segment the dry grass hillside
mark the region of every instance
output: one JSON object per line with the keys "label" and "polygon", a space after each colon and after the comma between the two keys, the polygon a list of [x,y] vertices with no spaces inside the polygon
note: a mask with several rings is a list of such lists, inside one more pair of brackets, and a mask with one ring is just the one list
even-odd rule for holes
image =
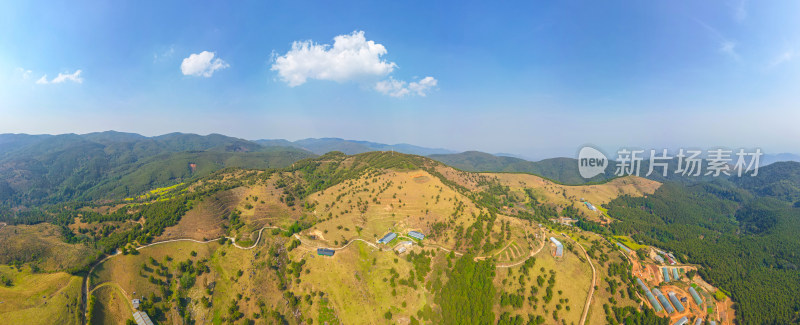
{"label": "dry grass hillside", "polygon": [[32,262],[43,271],[49,271],[67,270],[85,265],[95,257],[96,251],[84,244],[71,244],[63,242],[60,227],[47,223],[42,223],[34,225],[8,225],[0,229],[0,264],[9,264],[15,261]]}

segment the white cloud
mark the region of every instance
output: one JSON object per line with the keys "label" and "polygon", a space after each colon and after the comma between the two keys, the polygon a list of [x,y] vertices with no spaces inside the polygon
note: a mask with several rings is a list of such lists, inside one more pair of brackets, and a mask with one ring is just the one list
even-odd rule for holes
{"label": "white cloud", "polygon": [[282,56],[278,56],[271,67],[271,71],[277,71],[281,79],[291,87],[302,85],[309,79],[328,80],[340,82],[385,76],[392,72],[398,65],[380,58],[388,52],[383,45],[365,39],[363,31],[357,31],[347,35],[340,35],[335,37],[333,46],[326,44],[316,44],[311,41],[294,41],[291,50]]}
{"label": "white cloud", "polygon": [[59,73],[56,77],[49,81],[47,80],[47,76],[46,74],[36,81],[36,84],[47,84],[54,83],[52,84],[62,83],[67,81],[71,81],[77,83],[82,83],[84,78],[80,77],[82,70],[78,69],[73,73]]}
{"label": "white cloud", "polygon": [[166,59],[171,58],[174,54],[175,52],[174,45],[171,45],[170,47],[162,52],[157,52],[153,53],[153,61],[155,62],[162,61]]}
{"label": "white cloud", "polygon": [[427,92],[438,84],[438,80],[432,77],[428,76],[417,82],[412,82],[408,83],[404,81],[397,80],[390,77],[389,79],[377,82],[374,88],[379,92],[394,97],[403,97],[407,95],[418,95],[423,97],[427,96]]}
{"label": "white cloud", "polygon": [[768,68],[773,68],[785,63],[789,62],[793,60],[795,55],[795,51],[793,50],[789,50],[785,51],[779,55],[769,64]]}
{"label": "white cloud", "polygon": [[725,54],[736,60],[740,60],[740,57],[736,50],[737,43],[734,41],[729,40],[725,40],[720,43],[720,51]]}
{"label": "white cloud", "polygon": [[409,89],[406,86],[406,82],[393,79],[394,78],[389,78],[389,79],[377,82],[375,86],[375,90],[384,94],[389,95],[395,97],[401,97],[406,95],[409,93]]}
{"label": "white cloud", "polygon": [[417,82],[411,82],[408,87],[411,91],[421,96],[426,96],[428,90],[438,85],[438,80],[430,76],[428,76]]}
{"label": "white cloud", "polygon": [[204,51],[197,54],[192,54],[183,60],[181,66],[181,70],[184,75],[211,77],[216,70],[224,69],[229,67],[229,64],[219,58],[214,59],[216,53],[212,52]]}
{"label": "white cloud", "polygon": [[733,14],[734,19],[738,22],[742,22],[747,19],[748,15],[747,4],[748,0],[740,0],[735,4],[734,9],[734,16]]}
{"label": "white cloud", "polygon": [[[381,93],[395,97],[402,97],[410,95],[426,96],[428,92],[438,84],[437,80],[430,76],[416,82],[408,82],[395,79],[389,75],[399,66],[395,63],[381,58],[387,54],[387,49],[382,45],[366,39],[363,31],[354,31],[353,33],[335,36],[333,44],[317,44],[310,40],[293,42],[292,49],[285,54],[280,56],[276,55],[273,64],[270,69],[277,72],[281,80],[291,87],[295,87],[305,83],[310,79],[335,81],[340,82],[355,81],[370,84],[374,83],[373,89]],[[374,80],[390,76],[380,81]]]}
{"label": "white cloud", "polygon": [[72,81],[78,83],[82,83],[83,79],[80,76],[80,75],[82,71],[77,69],[74,73],[70,74],[65,74],[59,73],[57,77],[52,80],[51,83],[61,83],[67,81]]}
{"label": "white cloud", "polygon": [[718,30],[702,21],[695,19],[695,21],[707,30],[709,34],[719,45],[719,51],[737,61],[742,60],[736,49],[738,44],[735,40],[728,39],[723,35]]}
{"label": "white cloud", "polygon": [[27,70],[23,68],[17,66],[16,71],[19,76],[20,77],[25,80],[29,79],[32,73],[32,71],[31,70]]}

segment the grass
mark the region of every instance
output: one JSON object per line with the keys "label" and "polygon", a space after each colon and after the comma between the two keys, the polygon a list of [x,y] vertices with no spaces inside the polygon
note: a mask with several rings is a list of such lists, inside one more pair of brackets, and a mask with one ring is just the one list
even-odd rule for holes
{"label": "grass", "polygon": [[93,291],[93,294],[96,298],[95,308],[92,317],[92,324],[124,324],[127,319],[131,319],[133,311],[128,302],[129,298],[125,296],[116,286],[106,285]]}
{"label": "grass", "polygon": [[81,292],[81,278],[61,272],[55,273],[34,274],[26,267],[20,272],[7,266],[0,266],[0,274],[12,279],[13,285],[10,287],[0,286],[0,322],[8,324],[77,324],[79,314],[79,303]]}
{"label": "grass", "polygon": [[67,270],[81,267],[91,262],[95,256],[96,251],[83,244],[68,244],[63,241],[59,227],[48,223],[43,223],[35,225],[25,225],[7,226],[0,230],[0,264],[10,263],[15,260],[34,263],[42,270],[48,272]]}
{"label": "grass", "polygon": [[[417,289],[399,284],[399,278],[395,279],[396,287],[392,288],[389,281],[392,277],[390,271],[393,267],[402,278],[407,278],[413,266],[403,258],[389,251],[379,252],[360,242],[356,242],[350,248],[337,252],[334,258],[308,258],[306,267],[311,271],[301,277],[302,281],[298,292],[308,292],[314,289],[323,291],[328,300],[325,308],[320,307],[320,318],[327,317],[335,313],[343,324],[358,324],[374,322],[374,320],[383,319],[383,314],[389,309],[396,315],[410,315],[415,313],[433,298],[426,293],[422,284],[416,281]],[[406,307],[401,305],[406,301]]]}
{"label": "grass", "polygon": [[560,205],[584,204],[579,201],[582,197],[597,207],[608,202],[621,195],[641,196],[647,194],[652,194],[661,184],[657,182],[638,177],[627,177],[617,178],[602,184],[570,186],[558,184],[535,175],[525,174],[499,173],[480,173],[492,177],[497,177],[503,185],[509,186],[513,190],[522,192],[525,187],[533,190],[539,200]]}
{"label": "grass", "polygon": [[[96,268],[91,281],[91,289],[103,287],[97,290],[98,294],[99,310],[104,320],[114,319],[123,321],[129,317],[120,304],[135,297],[150,297],[150,292],[163,299],[161,291],[158,286],[149,282],[148,276],[155,273],[142,271],[142,264],[146,264],[151,268],[155,268],[149,261],[150,256],[160,264],[165,264],[173,272],[177,264],[188,259],[197,260],[210,257],[220,245],[215,242],[205,244],[183,241],[156,245],[140,249],[138,255],[118,255],[108,260]],[[113,295],[105,287],[118,288]],[[113,304],[108,300],[113,298],[120,301]],[[178,321],[169,318],[171,312],[168,316],[168,320],[174,323]],[[198,252],[196,257],[191,256],[192,251]],[[172,261],[166,262],[165,257],[170,256]],[[202,283],[203,279],[197,278],[196,283]],[[140,275],[141,271],[144,276]]]}
{"label": "grass", "polygon": [[[597,272],[597,288],[594,292],[592,303],[587,318],[587,324],[601,324],[606,322],[606,316],[603,308],[603,304],[613,305],[608,299],[612,298],[617,302],[613,306],[621,307],[638,305],[627,295],[627,284],[621,284],[617,289],[616,294],[612,295],[610,291],[610,287],[606,279],[608,279],[608,271],[610,263],[622,263],[628,260],[614,247],[609,248],[601,236],[588,232],[583,232],[580,234],[584,236],[588,239],[579,239],[579,242],[588,250],[592,245],[591,241],[598,240],[600,250],[609,257],[606,262],[602,263],[597,259],[592,260]],[[616,281],[621,282],[620,277],[613,277]],[[622,298],[621,291],[625,291],[625,298]],[[600,252],[596,252],[594,256],[600,256]]]}
{"label": "grass", "polygon": [[[563,320],[568,324],[579,322],[591,282],[591,269],[587,262],[582,262],[571,252],[565,251],[563,258],[556,260],[546,247],[535,256],[536,260],[535,265],[529,270],[529,274],[526,278],[524,287],[519,284],[519,277],[522,276],[521,266],[510,268],[498,268],[494,283],[497,289],[495,312],[498,316],[504,312],[510,312],[512,316],[518,314],[525,316],[529,314],[544,316],[547,324],[554,323],[552,313],[561,299],[570,300],[562,304],[562,309],[558,311],[559,323]],[[524,291],[525,297],[522,308],[516,309],[510,306],[500,308],[499,299],[501,292],[514,293],[521,289]],[[542,287],[538,287],[537,276],[542,276],[549,279],[551,269],[556,272],[552,300],[548,303],[544,303],[545,290],[548,285],[546,281]],[[539,299],[535,310],[529,303],[527,298],[530,294],[532,285],[540,289],[535,296]],[[569,311],[565,310],[567,306],[571,307]],[[543,273],[540,268],[546,269]],[[505,285],[502,280],[506,280]]]}
{"label": "grass", "polygon": [[[361,227],[360,237],[368,241],[379,239],[390,230],[404,235],[410,230],[416,230],[428,234],[432,224],[438,221],[452,220],[454,225],[461,224],[467,227],[474,221],[471,214],[481,212],[469,199],[441,183],[439,179],[421,171],[390,172],[372,177],[363,177],[356,180],[347,181],[320,192],[311,195],[307,201],[318,203],[313,213],[320,221],[310,231],[319,230],[325,239],[321,241],[328,246],[340,246],[342,242],[359,236],[356,227]],[[438,238],[425,237],[426,242],[452,247],[454,234],[451,227]],[[462,212],[456,213],[457,202],[463,202],[464,208]],[[421,183],[414,180],[422,176],[427,180]]]}
{"label": "grass", "polygon": [[626,236],[613,236],[613,239],[614,238],[629,248],[635,251],[636,251],[643,248],[648,248],[646,247],[648,246],[639,244],[632,240],[630,237]]}

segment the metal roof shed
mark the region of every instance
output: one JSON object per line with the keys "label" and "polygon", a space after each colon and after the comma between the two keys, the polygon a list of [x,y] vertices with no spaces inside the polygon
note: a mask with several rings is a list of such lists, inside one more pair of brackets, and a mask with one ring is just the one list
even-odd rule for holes
{"label": "metal roof shed", "polygon": [[666,298],[659,289],[655,288],[652,289],[652,290],[667,312],[669,314],[674,313],[675,310]]}
{"label": "metal roof shed", "polygon": [[555,255],[558,257],[564,256],[563,255],[563,244],[554,237],[550,237],[550,241],[556,246],[556,251]]}
{"label": "metal roof shed", "polygon": [[141,311],[138,311],[133,313],[133,317],[137,324],[140,325],[154,325],[154,324],[145,312]]}
{"label": "metal roof shed", "polygon": [[698,293],[693,287],[689,287],[689,289],[688,290],[697,305],[702,305],[703,301],[699,294]]}
{"label": "metal roof shed", "polygon": [[679,312],[683,312],[685,309],[681,302],[679,300],[674,292],[669,292],[668,295],[670,300],[677,310]]}
{"label": "metal roof shed", "polygon": [[684,316],[678,320],[674,325],[683,325],[687,324],[689,320],[688,319],[686,316]]}
{"label": "metal roof shed", "polygon": [[661,305],[659,303],[648,287],[645,285],[641,279],[637,277],[637,282],[640,286],[656,312],[660,312],[662,309]]}
{"label": "metal roof shed", "polygon": [[317,251],[318,255],[329,256],[333,256],[335,252],[334,250],[326,248],[318,248]]}
{"label": "metal roof shed", "polygon": [[379,243],[387,244],[388,243],[395,239],[397,236],[397,234],[392,232],[389,233],[379,240]]}

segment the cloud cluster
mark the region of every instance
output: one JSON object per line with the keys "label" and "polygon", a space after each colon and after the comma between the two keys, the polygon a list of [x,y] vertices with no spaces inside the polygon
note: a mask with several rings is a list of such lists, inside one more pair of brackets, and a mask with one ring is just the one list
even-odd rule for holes
{"label": "cloud cluster", "polygon": [[212,52],[204,51],[197,54],[192,54],[188,57],[183,59],[181,66],[181,70],[184,75],[208,77],[211,77],[215,71],[222,69],[228,68],[229,64],[219,58],[214,58],[216,53]]}
{"label": "cloud cluster", "polygon": [[344,82],[352,81],[371,83],[371,87],[379,92],[395,97],[402,97],[408,95],[414,95],[425,96],[430,89],[436,86],[437,80],[432,77],[427,77],[417,82],[408,82],[395,79],[391,77],[384,79],[396,69],[398,64],[382,59],[387,53],[387,49],[381,44],[366,39],[363,31],[356,31],[350,34],[339,35],[334,38],[333,45],[315,43],[310,40],[293,42],[291,50],[283,55],[275,57],[271,70],[276,71],[280,79],[291,87],[295,87],[305,83],[310,79]]}
{"label": "cloud cluster", "polygon": [[49,83],[55,84],[62,83],[68,81],[78,83],[82,83],[83,79],[80,75],[82,71],[79,69],[72,73],[63,74],[65,73],[59,73],[56,77],[49,81],[46,74],[36,81],[36,84],[51,84]]}
{"label": "cloud cluster", "polygon": [[316,44],[311,41],[294,41],[291,50],[284,55],[276,58],[270,70],[277,71],[281,79],[291,87],[302,85],[309,79],[330,80],[339,82],[385,76],[392,72],[397,65],[380,58],[388,52],[383,45],[365,39],[363,30],[347,35],[340,35],[335,37],[333,46],[325,44]]}
{"label": "cloud cluster", "polygon": [[394,97],[403,97],[410,94],[425,97],[428,91],[435,87],[439,83],[435,78],[428,76],[417,82],[406,83],[405,81],[396,80],[392,78],[377,82],[374,88],[379,92]]}

